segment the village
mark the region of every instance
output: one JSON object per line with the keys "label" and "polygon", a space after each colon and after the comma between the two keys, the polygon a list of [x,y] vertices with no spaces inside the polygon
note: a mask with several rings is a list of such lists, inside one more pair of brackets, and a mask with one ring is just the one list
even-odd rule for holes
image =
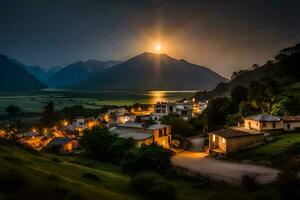
{"label": "village", "polygon": [[[180,147],[178,139],[173,134],[173,130],[171,125],[160,123],[164,116],[175,114],[185,121],[191,120],[201,114],[207,106],[208,101],[197,102],[193,99],[175,102],[159,102],[144,110],[140,108],[136,109],[128,110],[124,107],[109,109],[105,113],[101,113],[98,117],[78,117],[72,121],[63,120],[59,128],[55,127],[49,131],[45,129],[38,130],[34,128],[30,131],[22,133],[1,131],[1,138],[10,139],[16,141],[20,144],[38,151],[42,151],[46,149],[54,149],[61,154],[80,154],[83,150],[80,146],[80,140],[84,134],[89,134],[86,130],[91,130],[96,127],[103,127],[108,129],[111,134],[120,138],[129,139],[133,139],[137,148],[147,145],[155,144],[171,151],[175,153],[172,159],[173,165],[195,172],[205,175],[209,174],[217,179],[229,182],[233,184],[238,184],[244,173],[255,173],[259,182],[263,183],[267,183],[275,179],[279,171],[274,169],[268,168],[262,166],[252,165],[246,166],[237,162],[227,163],[231,167],[223,166],[227,162],[222,160],[227,156],[244,150],[262,146],[273,141],[273,136],[282,135],[292,132],[297,132],[300,128],[300,116],[277,116],[261,114],[246,117],[235,126],[229,126],[209,132],[204,131],[200,134],[195,136],[184,138],[192,144],[188,149]],[[234,174],[224,177],[223,169],[224,170]],[[213,165],[220,170],[214,171],[212,167]],[[232,173],[236,170],[241,170],[238,174]]]}

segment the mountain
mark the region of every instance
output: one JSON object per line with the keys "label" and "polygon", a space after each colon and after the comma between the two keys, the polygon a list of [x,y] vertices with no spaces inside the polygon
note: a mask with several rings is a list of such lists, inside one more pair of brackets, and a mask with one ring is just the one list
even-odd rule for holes
{"label": "mountain", "polygon": [[85,62],[80,61],[69,65],[55,73],[49,80],[48,84],[52,87],[57,87],[70,86],[78,83],[91,77],[97,73],[103,70],[112,66],[121,63],[118,61],[105,61],[89,60]]}
{"label": "mountain", "polygon": [[300,94],[300,67],[300,44],[280,50],[278,54],[274,58],[274,60],[268,60],[263,66],[254,65],[253,64],[254,68],[247,70],[241,70],[238,72],[234,72],[231,80],[226,83],[221,83],[213,90],[209,92],[200,92],[196,95],[199,99],[212,98],[216,96],[221,96],[230,94],[231,90],[237,86],[242,86],[248,88],[251,82],[255,81],[267,84],[275,80],[279,84],[283,91],[288,92],[287,89],[293,89],[292,93],[296,94]]}
{"label": "mountain", "polygon": [[3,55],[0,55],[0,91],[22,90],[38,90],[44,88],[48,87],[45,85],[26,70],[22,65],[18,64],[10,59]]}
{"label": "mountain", "polygon": [[209,69],[205,67],[189,63],[184,60],[179,60],[172,58],[165,54],[155,54],[147,52],[136,56],[128,60],[113,67],[107,69],[89,79],[84,81],[73,87],[77,89],[113,90],[195,90],[212,89],[219,83],[227,80]]}
{"label": "mountain", "polygon": [[27,70],[38,79],[42,82],[46,84],[47,82],[48,77],[47,77],[46,73],[40,66],[36,65],[37,66],[25,66],[26,71]]}

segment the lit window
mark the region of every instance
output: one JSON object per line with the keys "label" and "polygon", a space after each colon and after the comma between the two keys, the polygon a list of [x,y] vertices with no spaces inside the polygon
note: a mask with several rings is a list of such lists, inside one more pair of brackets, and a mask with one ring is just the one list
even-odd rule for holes
{"label": "lit window", "polygon": [[222,142],[224,145],[226,141],[225,138],[222,138]]}
{"label": "lit window", "polygon": [[215,138],[216,139],[214,134],[213,136],[212,134],[212,138],[213,142],[215,142]]}

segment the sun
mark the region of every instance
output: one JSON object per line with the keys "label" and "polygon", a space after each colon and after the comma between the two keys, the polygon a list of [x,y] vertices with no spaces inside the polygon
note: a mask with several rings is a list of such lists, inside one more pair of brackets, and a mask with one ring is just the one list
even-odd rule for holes
{"label": "sun", "polygon": [[155,49],[156,53],[160,53],[162,48],[160,44],[156,44],[155,47]]}

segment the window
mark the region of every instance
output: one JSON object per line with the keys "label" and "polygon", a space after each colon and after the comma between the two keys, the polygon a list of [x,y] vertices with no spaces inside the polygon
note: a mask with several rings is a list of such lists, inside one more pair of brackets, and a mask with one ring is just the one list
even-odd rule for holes
{"label": "window", "polygon": [[287,124],[287,129],[290,129],[290,124]]}
{"label": "window", "polygon": [[164,135],[167,135],[167,128],[165,126],[164,131]]}
{"label": "window", "polygon": [[161,129],[159,129],[159,137],[162,137],[163,133],[163,130]]}
{"label": "window", "polygon": [[216,136],[214,135],[212,135],[212,141],[215,142],[216,138]]}
{"label": "window", "polygon": [[169,112],[173,112],[173,106],[170,106],[169,108]]}
{"label": "window", "polygon": [[266,127],[266,123],[264,121],[262,125],[264,127]]}
{"label": "window", "polygon": [[274,127],[272,128],[276,128],[276,123],[273,122],[272,126]]}
{"label": "window", "polygon": [[156,113],[161,113],[161,110],[160,109],[156,109]]}
{"label": "window", "polygon": [[224,145],[226,141],[225,138],[222,138],[222,142]]}

